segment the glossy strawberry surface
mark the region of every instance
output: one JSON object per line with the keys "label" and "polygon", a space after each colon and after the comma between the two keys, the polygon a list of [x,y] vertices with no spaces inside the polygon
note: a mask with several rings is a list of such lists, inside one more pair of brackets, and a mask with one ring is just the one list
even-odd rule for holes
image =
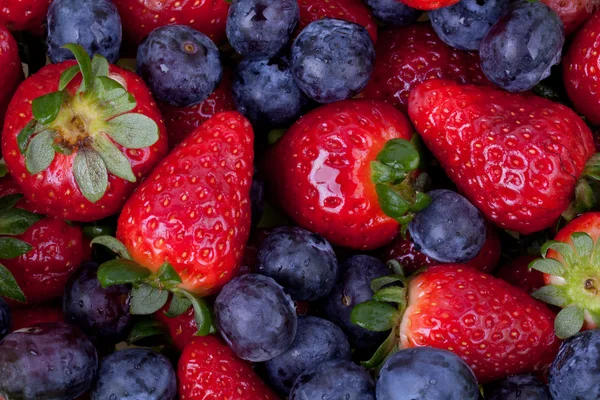
{"label": "glossy strawberry surface", "polygon": [[577,31],[579,27],[597,11],[600,7],[600,1],[596,0],[542,0],[543,3],[547,5],[558,14],[565,26],[565,34],[570,34]]}
{"label": "glossy strawberry surface", "polygon": [[12,31],[29,31],[39,36],[43,35],[44,28],[43,25],[51,0],[3,0],[0,6],[0,24],[5,26]]}
{"label": "glossy strawberry surface", "polygon": [[424,10],[432,10],[440,8],[448,7],[458,3],[459,0],[399,0],[403,3],[413,8]]}
{"label": "glossy strawberry surface", "polygon": [[18,47],[16,42],[8,30],[4,27],[0,25],[0,65],[2,65],[2,71],[3,77],[0,81],[0,127],[3,126],[5,112],[11,99],[19,84],[23,79],[23,71],[19,55]]}

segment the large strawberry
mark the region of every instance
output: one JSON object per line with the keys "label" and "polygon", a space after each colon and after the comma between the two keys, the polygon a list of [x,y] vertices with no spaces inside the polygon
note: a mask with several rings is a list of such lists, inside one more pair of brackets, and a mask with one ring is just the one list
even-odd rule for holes
{"label": "large strawberry", "polygon": [[545,285],[544,277],[542,273],[536,270],[529,268],[529,264],[538,257],[526,255],[524,256],[520,256],[508,263],[502,266],[496,271],[495,276],[502,279],[516,287],[520,288],[531,294],[540,288]]}
{"label": "large strawberry", "polygon": [[133,43],[138,44],[151,32],[155,29],[167,25],[187,25],[209,36],[217,44],[225,38],[226,21],[230,2],[225,0],[113,0],[117,7],[123,23],[124,34]]}
{"label": "large strawberry", "polygon": [[571,0],[567,1],[563,0],[541,0],[549,7],[558,14],[564,24],[565,30],[565,34],[570,34],[578,30],[578,28],[600,8],[600,1],[596,0]]}
{"label": "large strawberry", "polygon": [[0,65],[2,65],[2,80],[0,80],[0,130],[3,125],[5,112],[12,97],[23,77],[23,71],[19,55],[18,45],[8,30],[0,25]]}
{"label": "large strawberry", "polygon": [[397,0],[413,8],[421,10],[432,10],[451,6],[459,2],[459,0]]}
{"label": "large strawberry", "polygon": [[588,161],[594,153],[593,137],[588,127],[572,110],[564,106],[533,95],[512,94],[491,88],[460,84],[446,80],[432,80],[422,84],[412,91],[409,101],[409,113],[414,126],[448,175],[458,187],[483,213],[489,220],[504,228],[527,234],[551,227],[568,207],[575,194],[575,189]]}
{"label": "large strawberry", "polygon": [[406,111],[409,93],[417,85],[429,79],[439,78],[450,79],[465,83],[483,84],[488,82],[480,68],[480,62],[477,54],[454,49],[441,41],[429,23],[418,23],[410,26],[389,29],[381,33],[381,37],[376,46],[376,62],[370,81],[360,96],[367,98],[381,99],[391,103],[402,111]]}
{"label": "large strawberry", "polygon": [[43,25],[51,0],[3,0],[0,4],[0,24],[5,26],[12,31],[28,31],[34,34],[42,36],[44,29]]}
{"label": "large strawberry", "polygon": [[419,154],[411,143],[412,129],[405,116],[391,106],[382,102],[367,100],[346,100],[321,107],[303,116],[275,145],[268,156],[267,168],[271,181],[271,188],[276,195],[280,204],[298,224],[321,235],[334,244],[357,249],[373,249],[389,243],[410,220],[413,214],[429,204],[429,197],[413,188],[415,177],[414,171],[419,165]]}
{"label": "large strawberry", "polygon": [[47,66],[20,85],[11,102],[6,117],[2,140],[2,152],[9,171],[20,186],[26,198],[46,214],[70,220],[85,221],[97,220],[117,213],[137,184],[167,152],[167,138],[158,108],[142,80],[133,73],[108,64],[104,58],[96,55],[92,62],[79,45],[69,45],[79,63],[69,62]]}
{"label": "large strawberry", "polygon": [[[398,275],[376,279],[371,286],[375,289],[374,300],[359,304],[352,312],[352,321],[367,329],[385,331],[392,328],[390,336],[367,365],[376,366],[397,343],[401,348],[428,346],[449,350],[460,356],[472,369],[481,384],[515,374],[532,372],[547,367],[552,361],[558,350],[559,342],[554,333],[553,324],[554,314],[542,303],[535,300],[523,291],[510,285],[502,280],[461,264],[449,264],[432,267],[399,286],[388,286],[395,281],[403,281]],[[387,302],[399,302],[399,308],[394,307]]]}

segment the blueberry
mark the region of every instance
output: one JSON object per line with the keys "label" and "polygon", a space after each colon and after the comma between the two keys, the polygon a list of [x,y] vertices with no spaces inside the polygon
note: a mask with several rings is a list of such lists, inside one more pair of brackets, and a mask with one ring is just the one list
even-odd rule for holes
{"label": "blueberry", "polygon": [[512,376],[501,381],[489,385],[485,390],[486,400],[552,400],[547,386],[538,379],[529,375],[519,375],[515,376]]}
{"label": "blueberry", "polygon": [[482,70],[488,79],[505,90],[516,92],[529,90],[542,80],[550,75],[552,66],[559,63],[565,38],[563,24],[557,14],[540,1],[519,0],[512,3],[508,13],[503,17],[490,29],[481,42],[479,48]]}
{"label": "blueberry", "polygon": [[409,230],[412,240],[419,246],[422,253],[442,263],[457,262],[457,263],[469,261],[477,255],[485,243],[486,235],[486,226],[485,221],[478,209],[462,196],[450,190],[441,189],[428,192],[432,199],[431,205],[416,215],[409,225]]}
{"label": "blueberry", "polygon": [[130,324],[130,314],[129,309],[130,291],[126,285],[118,285],[102,288],[97,278],[98,263],[87,262],[71,275],[65,287],[63,299],[63,310],[66,321],[78,327],[94,341],[99,341],[115,343],[124,339]]}
{"label": "blueberry", "polygon": [[329,103],[350,98],[359,93],[365,86],[369,80],[373,69],[375,57],[375,49],[367,30],[362,26],[343,20],[323,18],[308,25],[295,40],[291,49],[291,59],[292,71],[297,84],[309,97],[321,103]]}
{"label": "blueberry", "polygon": [[566,340],[562,343],[558,354],[548,372],[548,385],[552,398],[558,400],[595,400],[600,399],[600,361],[600,330],[596,329],[582,332]]}
{"label": "blueberry", "polygon": [[474,374],[464,361],[454,354],[446,350],[424,347],[401,350],[388,358],[380,372],[376,390],[377,394],[377,400],[443,400],[450,399],[479,400],[479,388]]}
{"label": "blueberry", "polygon": [[365,0],[375,18],[384,25],[393,26],[407,26],[417,21],[419,17],[423,14],[423,11],[412,8],[396,0]]}
{"label": "blueberry", "polygon": [[264,199],[265,183],[262,177],[255,168],[251,189],[250,197],[251,199],[251,225],[253,229],[256,228],[262,217],[264,210]]}
{"label": "blueberry", "polygon": [[226,32],[229,42],[234,49],[248,59],[268,59],[278,54],[289,42],[299,19],[299,6],[297,0],[233,0],[228,12]]}
{"label": "blueberry", "polygon": [[288,395],[295,381],[305,370],[325,361],[332,360],[351,360],[351,350],[349,342],[342,330],[332,322],[319,318],[310,316],[308,317],[299,317],[296,336],[291,346],[282,354],[266,362],[266,368],[269,379],[273,387],[283,395]]}
{"label": "blueberry", "polygon": [[122,28],[120,16],[113,2],[109,0],[53,0],[50,5],[47,16],[47,36],[48,54],[53,63],[57,63],[74,58],[73,53],[61,47],[70,43],[80,44],[90,55],[101,54],[111,63],[116,63],[119,58],[122,36]]}
{"label": "blueberry", "polygon": [[43,323],[33,327],[19,330],[7,335],[0,343],[0,397],[4,396],[10,399],[21,399],[70,400],[76,398],[88,390],[92,383],[98,369],[98,360],[96,350],[87,337],[77,328],[71,325],[63,323]]}
{"label": "blueberry", "polygon": [[296,121],[306,108],[309,103],[309,99],[295,83],[288,61],[284,58],[275,58],[270,60],[254,61],[244,61],[240,63],[235,73],[232,85],[232,93],[237,110],[248,118],[254,126],[258,126],[267,129],[277,127],[285,127]]}
{"label": "blueberry", "polygon": [[262,244],[258,253],[257,272],[269,276],[278,282],[295,301],[313,301],[328,295],[335,285],[338,272],[338,265],[336,256],[330,244],[319,235],[297,227],[280,227],[272,231]]}
{"label": "blueberry", "polygon": [[167,358],[147,348],[131,348],[113,353],[102,360],[99,368],[97,381],[91,391],[91,400],[174,400],[177,392],[177,379],[173,367]]}
{"label": "blueberry", "polygon": [[262,275],[254,274],[247,274],[236,278],[225,285],[217,297],[214,306],[215,322],[220,333],[239,358],[254,362],[260,362],[269,360],[285,352],[293,341],[296,333],[297,325],[297,317],[293,302],[273,279]]}
{"label": "blueberry", "polygon": [[11,331],[12,323],[11,315],[11,311],[8,305],[4,299],[0,296],[0,340]]}
{"label": "blueberry", "polygon": [[372,332],[352,323],[350,317],[353,308],[358,304],[372,299],[373,293],[370,286],[373,279],[392,274],[391,270],[382,262],[378,259],[367,255],[356,255],[349,258],[341,265],[340,270],[344,271],[341,279],[336,285],[332,292],[323,302],[322,310],[325,317],[337,324],[345,331],[353,347],[359,350],[368,351],[380,345],[388,336],[389,332]]}
{"label": "blueberry", "polygon": [[218,48],[206,35],[187,26],[172,25],[155,29],[142,43],[138,48],[137,55],[137,72],[146,82],[158,100],[180,107],[190,106],[203,102],[217,88],[223,73]]}
{"label": "blueberry", "polygon": [[509,0],[463,0],[452,6],[433,10],[428,13],[432,26],[434,30],[442,41],[455,48],[463,50],[478,50],[480,42],[493,25],[508,11]]}
{"label": "blueberry", "polygon": [[341,360],[331,360],[319,364],[309,369],[299,376],[295,382],[290,394],[290,400],[313,400],[317,399],[338,400],[375,400],[375,385],[373,379],[365,369],[349,361]]}

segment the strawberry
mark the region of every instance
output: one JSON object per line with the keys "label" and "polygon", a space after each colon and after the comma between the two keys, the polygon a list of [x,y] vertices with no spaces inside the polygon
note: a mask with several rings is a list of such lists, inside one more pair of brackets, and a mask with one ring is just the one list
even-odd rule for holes
{"label": "strawberry", "polygon": [[536,270],[529,268],[529,264],[537,258],[534,256],[520,256],[499,268],[495,275],[514,286],[519,288],[531,294],[541,287],[545,285],[544,277],[542,273]]}
{"label": "strawberry", "polygon": [[[368,329],[382,331],[393,328],[390,336],[367,365],[372,366],[379,364],[387,351],[391,351],[398,340],[401,348],[428,346],[452,351],[463,359],[472,369],[481,384],[516,374],[527,373],[543,369],[551,363],[558,351],[559,343],[553,329],[554,314],[542,303],[535,300],[523,291],[510,285],[502,280],[460,264],[447,264],[432,267],[422,273],[410,278],[405,285],[380,288],[398,279],[398,275],[376,279],[373,283],[374,289],[379,289],[373,296],[374,300],[359,304],[353,309],[351,317],[353,322]],[[400,302],[399,310],[390,305],[390,301]]]}
{"label": "strawberry", "polygon": [[26,198],[46,214],[69,220],[94,221],[117,213],[137,184],[167,152],[167,139],[159,111],[147,88],[137,75],[109,64],[103,57],[97,55],[92,62],[80,45],[69,45],[79,63],[69,62],[47,66],[20,85],[10,104],[2,137],[2,152],[9,171],[21,188]]}
{"label": "strawberry", "polygon": [[206,400],[210,399],[245,400],[274,400],[279,399],[263,382],[248,363],[236,357],[232,350],[220,339],[214,336],[196,337],[185,347],[178,364],[179,393],[182,400]]}
{"label": "strawberry", "polygon": [[43,323],[60,322],[64,322],[64,316],[61,308],[48,306],[43,306],[41,307],[34,307],[22,308],[17,310],[13,310],[12,314],[12,331],[14,331],[30,327]]}
{"label": "strawberry", "polygon": [[176,24],[189,26],[205,34],[218,44],[225,38],[226,23],[229,6],[229,2],[224,0],[114,0],[123,22],[124,35],[133,43],[138,44],[151,32],[155,29],[163,26]]}
{"label": "strawberry", "polygon": [[0,25],[0,63],[3,67],[3,78],[0,82],[0,128],[3,126],[4,118],[8,105],[19,84],[23,79],[23,71],[19,55],[18,45],[8,30]]}
{"label": "strawberry", "polygon": [[352,22],[365,27],[375,44],[378,38],[377,27],[377,23],[370,10],[361,0],[299,0],[300,16],[297,32],[299,32],[310,23],[323,18],[331,18],[340,19]]}
{"label": "strawberry", "polygon": [[3,0],[0,7],[0,24],[5,26],[12,31],[28,31],[38,36],[42,36],[44,32],[44,22],[51,0]]}
{"label": "strawberry", "polygon": [[168,317],[166,314],[170,308],[166,305],[154,314],[155,318],[166,326],[175,345],[179,351],[183,351],[184,347],[193,339],[198,329],[195,319],[193,308],[190,308],[182,314],[174,317]]}
{"label": "strawberry", "polygon": [[542,0],[542,2],[556,12],[563,22],[565,27],[565,34],[570,34],[578,30],[578,28],[600,8],[600,0],[571,0],[567,1],[563,0]]}
{"label": "strawberry", "polygon": [[409,114],[416,129],[448,175],[463,193],[491,221],[503,228],[527,234],[551,227],[568,207],[578,185],[577,179],[583,176],[586,163],[594,153],[594,144],[591,132],[582,120],[570,109],[560,104],[532,95],[513,94],[491,88],[459,84],[446,80],[432,80],[422,84],[412,91],[409,100]]}
{"label": "strawberry", "polygon": [[301,226],[320,234],[333,244],[362,250],[375,249],[390,242],[409,221],[413,213],[429,205],[429,197],[411,187],[416,178],[413,172],[419,165],[419,154],[410,141],[412,130],[405,116],[391,106],[381,102],[369,100],[347,100],[320,107],[299,119],[271,150],[267,157],[267,170],[271,171],[271,186],[282,208]]}
{"label": "strawberry", "polygon": [[429,23],[418,23],[411,26],[388,29],[381,34],[381,38],[376,47],[376,60],[371,79],[362,93],[361,97],[385,100],[405,113],[409,94],[414,87],[427,80],[438,78],[451,79],[464,83],[484,84],[488,82],[481,71],[479,58],[476,53],[466,52],[454,49],[441,41]]}
{"label": "strawberry", "polygon": [[461,0],[398,0],[401,2],[413,8],[421,10],[432,10],[451,6],[459,2]]}

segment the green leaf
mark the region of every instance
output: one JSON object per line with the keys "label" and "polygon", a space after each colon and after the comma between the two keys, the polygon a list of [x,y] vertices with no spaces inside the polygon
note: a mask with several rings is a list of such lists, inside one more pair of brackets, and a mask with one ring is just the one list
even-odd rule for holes
{"label": "green leaf", "polygon": [[565,290],[563,287],[555,285],[548,285],[542,287],[531,294],[532,297],[543,302],[560,307],[564,307],[567,301],[565,295]]}
{"label": "green leaf", "polygon": [[394,169],[377,161],[373,161],[370,163],[371,171],[371,179],[374,184],[383,183],[393,182],[397,180],[404,179],[406,175],[404,172]]}
{"label": "green leaf", "polygon": [[53,142],[52,145],[53,148],[56,153],[58,153],[69,156],[74,152],[69,148],[60,143]]}
{"label": "green leaf", "polygon": [[539,259],[535,260],[529,264],[529,268],[531,268],[547,274],[561,277],[564,276],[565,271],[563,265],[559,262],[553,259],[547,258],[549,259]]}
{"label": "green leaf", "polygon": [[165,261],[159,269],[157,278],[159,282],[167,288],[171,288],[176,286],[182,283],[180,276],[170,263],[166,262]]}
{"label": "green leaf", "polygon": [[108,76],[109,72],[109,64],[106,58],[98,54],[95,54],[92,59],[91,63],[92,73],[93,77]]}
{"label": "green leaf", "polygon": [[1,178],[5,177],[8,173],[8,170],[6,164],[4,162],[0,162],[0,178]]}
{"label": "green leaf", "polygon": [[267,136],[268,144],[272,145],[273,144],[277,142],[287,131],[287,129],[273,129],[269,131]]}
{"label": "green leaf", "polygon": [[0,296],[8,298],[24,303],[27,301],[25,296],[12,274],[4,265],[0,264]]}
{"label": "green leaf", "polygon": [[10,237],[0,237],[0,259],[9,259],[16,258],[30,251],[32,248],[29,244],[23,241]]}
{"label": "green leaf", "polygon": [[431,203],[432,201],[431,197],[427,194],[422,192],[416,192],[415,195],[415,200],[414,204],[410,207],[410,211],[415,213],[423,210],[428,207]]}
{"label": "green leaf", "polygon": [[378,161],[398,171],[407,172],[414,170],[419,167],[420,158],[419,153],[413,144],[409,141],[402,139],[392,139],[387,142],[382,150],[378,153],[377,158]]}
{"label": "green leaf", "polygon": [[20,209],[6,209],[0,211],[0,235],[20,235],[24,233],[35,223],[44,218],[44,216]]}
{"label": "green leaf", "polygon": [[97,276],[100,283],[103,288],[119,284],[138,283],[143,281],[151,275],[150,271],[133,261],[125,259],[115,259],[104,263],[99,267]]}
{"label": "green leaf", "polygon": [[373,279],[370,286],[373,292],[377,292],[385,286],[396,283],[400,283],[405,284],[407,279],[402,275],[398,274],[392,274],[394,275],[389,275]]}
{"label": "green leaf", "polygon": [[17,141],[19,149],[21,154],[25,154],[27,147],[31,138],[36,130],[37,124],[37,120],[31,120],[20,132],[17,137]]}
{"label": "green leaf", "polygon": [[574,304],[570,306],[562,309],[557,315],[555,321],[555,328],[556,336],[561,339],[566,339],[578,333],[584,325],[584,310]]}
{"label": "green leaf", "polygon": [[592,239],[587,233],[583,232],[574,232],[571,236],[572,241],[576,251],[579,256],[583,258],[588,258],[591,256],[594,245],[594,243]]}
{"label": "green leaf", "polygon": [[406,304],[406,290],[403,288],[398,286],[389,287],[383,288],[378,291],[374,294],[372,299],[375,301],[384,302],[389,302],[402,304]]}
{"label": "green leaf", "polygon": [[392,218],[399,218],[404,216],[408,211],[412,204],[402,197],[390,187],[383,184],[376,184],[376,190],[380,207],[384,213]]}
{"label": "green leaf", "polygon": [[210,310],[206,304],[203,300],[184,290],[180,289],[174,289],[173,292],[185,296],[191,303],[193,307],[194,311],[194,315],[198,331],[196,332],[196,336],[205,336],[211,333],[215,333],[215,328],[213,324],[212,317]]}
{"label": "green leaf", "polygon": [[32,101],[32,112],[35,119],[43,125],[49,124],[55,120],[61,108],[66,94],[62,91],[54,92],[37,98]]}
{"label": "green leaf", "polygon": [[159,140],[159,132],[157,124],[150,118],[141,114],[130,113],[118,116],[108,122],[107,133],[115,141],[125,147],[131,149],[139,149],[151,146]]}
{"label": "green leaf", "polygon": [[97,236],[91,241],[91,245],[97,244],[105,247],[117,254],[124,259],[131,260],[132,258],[129,252],[123,243],[119,241],[119,240],[112,236],[106,235],[101,236]]}
{"label": "green leaf", "polygon": [[92,66],[91,61],[88,55],[83,47],[77,44],[71,43],[62,47],[71,51],[74,55],[78,63],[80,71],[81,71],[83,78],[82,86],[80,87],[80,91],[83,91],[87,89],[92,87],[93,83]]}
{"label": "green leaf", "polygon": [[128,93],[120,83],[107,77],[99,77],[95,79],[95,94],[100,104],[99,104],[102,111],[102,118],[107,119],[134,110],[137,104],[132,95]]}
{"label": "green leaf", "polygon": [[546,258],[548,250],[553,250],[559,253],[567,264],[572,264],[576,262],[576,258],[575,253],[572,246],[566,243],[560,242],[561,241],[550,240],[543,244],[541,248],[541,255]]}
{"label": "green leaf", "polygon": [[[102,236],[110,236],[115,234],[114,230],[111,226],[105,225],[90,225],[83,227],[83,232],[85,236],[89,239],[95,239]],[[105,247],[109,247],[106,244]],[[123,258],[127,258],[122,256]]]}
{"label": "green leaf", "polygon": [[367,361],[361,362],[364,367],[368,369],[373,369],[377,368],[384,363],[386,359],[394,350],[398,344],[398,340],[396,336],[396,333],[393,329],[392,331],[385,341],[380,345],[371,358]]}
{"label": "green leaf", "polygon": [[127,338],[127,344],[133,344],[143,339],[160,335],[163,335],[167,333],[166,328],[158,321],[150,317],[146,317],[134,324]]}
{"label": "green leaf", "polygon": [[367,301],[354,307],[351,313],[351,322],[363,328],[371,331],[382,332],[386,331],[394,327],[400,314],[396,308],[388,304],[375,301]]}
{"label": "green leaf", "polygon": [[130,182],[136,182],[136,178],[132,170],[130,162],[127,158],[109,138],[104,133],[97,133],[91,143],[91,147],[99,154],[109,172],[116,176],[121,178]]}
{"label": "green leaf", "polygon": [[165,314],[167,317],[172,318],[179,316],[186,312],[192,305],[191,301],[187,298],[178,296],[179,295],[173,295],[169,309]]}
{"label": "green leaf", "polygon": [[131,314],[136,315],[150,315],[162,308],[167,302],[169,295],[168,291],[155,288],[147,284],[143,283],[138,288],[134,287],[131,292],[130,309]]}
{"label": "green leaf", "polygon": [[36,174],[48,168],[54,159],[55,155],[55,151],[53,147],[55,133],[51,131],[44,131],[33,137],[27,148],[25,155],[25,160],[27,169],[30,174]]}
{"label": "green leaf", "polygon": [[86,199],[93,203],[101,199],[105,194],[108,184],[108,175],[107,168],[103,160],[97,152],[81,148],[75,157],[73,165],[73,173],[79,188]]}
{"label": "green leaf", "polygon": [[18,202],[20,200],[23,198],[23,194],[10,194],[12,195],[7,195],[0,197],[0,210],[4,210],[9,209],[15,206]]}
{"label": "green leaf", "polygon": [[62,73],[59,83],[59,91],[63,91],[70,83],[80,71],[79,66],[80,65],[75,65],[71,67],[70,67]]}

